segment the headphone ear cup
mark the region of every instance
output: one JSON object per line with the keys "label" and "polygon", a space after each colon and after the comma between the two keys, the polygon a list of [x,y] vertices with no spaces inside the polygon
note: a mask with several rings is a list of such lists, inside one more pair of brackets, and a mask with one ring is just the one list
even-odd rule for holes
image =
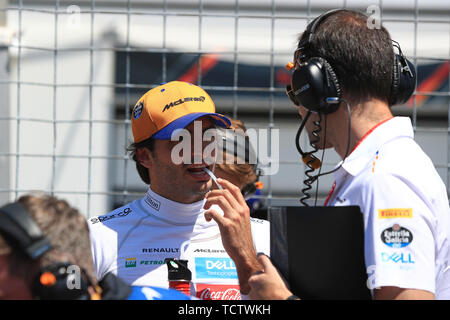
{"label": "headphone ear cup", "polygon": [[390,106],[406,103],[412,95],[416,87],[416,80],[417,82],[416,71],[414,65],[407,59],[403,56],[396,54],[395,53],[393,72],[391,93],[389,101]]}
{"label": "headphone ear cup", "polygon": [[299,66],[293,73],[291,83],[292,89],[292,93],[301,104],[303,106],[309,110],[316,112],[320,112],[325,114],[333,112],[338,108],[339,104],[331,104],[327,103],[326,98],[331,97],[336,97],[340,98],[341,92],[339,82],[335,73],[330,64],[325,59],[318,57],[313,57]]}
{"label": "headphone ear cup", "polygon": [[416,89],[417,81],[415,65],[407,59],[403,57],[404,63],[408,68],[402,67],[402,72],[399,73],[398,96],[398,104],[404,104],[410,99]]}

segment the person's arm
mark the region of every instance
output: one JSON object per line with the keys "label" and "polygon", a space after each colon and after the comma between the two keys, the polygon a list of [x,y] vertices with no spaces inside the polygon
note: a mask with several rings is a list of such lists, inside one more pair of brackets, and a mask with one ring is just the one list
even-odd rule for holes
{"label": "person's arm", "polygon": [[374,290],[374,299],[377,300],[434,300],[435,297],[433,293],[424,290],[410,289],[406,289],[397,287],[389,286],[378,288]]}
{"label": "person's arm", "polygon": [[373,299],[431,299],[436,287],[435,246],[433,231],[436,222],[428,204],[419,195],[424,193],[405,179],[401,179],[396,175],[380,172],[372,175],[366,189],[362,190],[365,201],[361,206],[361,210],[366,214],[367,219],[365,231],[365,260],[368,270],[374,271],[368,284],[373,291]]}
{"label": "person's arm", "polygon": [[[204,207],[206,220],[214,219],[217,223],[219,227],[224,247],[231,259],[234,261],[238,275],[241,293],[245,295],[249,293],[250,289],[248,282],[249,277],[254,273],[262,270],[257,258],[253,243],[251,229],[249,209],[241,193],[239,188],[226,180],[218,178],[217,182],[225,189],[210,191],[206,196],[206,203]],[[209,210],[212,205],[218,205],[224,213],[223,216],[213,209]]]}

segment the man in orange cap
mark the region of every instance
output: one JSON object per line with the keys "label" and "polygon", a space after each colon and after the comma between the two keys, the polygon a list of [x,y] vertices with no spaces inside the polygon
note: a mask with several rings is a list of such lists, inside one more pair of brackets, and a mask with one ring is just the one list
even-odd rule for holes
{"label": "man in orange cap", "polygon": [[[255,242],[255,247],[240,252],[239,261],[246,261],[236,265],[223,247],[219,227],[215,221],[205,219],[205,197],[213,185],[210,174],[214,169],[214,151],[208,157],[207,148],[212,142],[203,140],[205,132],[218,126],[228,128],[231,122],[228,118],[215,112],[214,103],[209,95],[199,87],[185,82],[173,81],[152,89],[139,99],[132,112],[132,127],[134,142],[129,149],[141,179],[150,186],[145,196],[107,214],[89,219],[94,261],[98,280],[110,271],[132,285],[151,285],[168,288],[169,263],[165,264],[166,259],[187,260],[187,269],[183,280],[189,282],[191,294],[203,299],[238,299],[249,291],[247,280],[251,273],[259,269],[254,255],[258,250],[269,254],[268,223],[261,221],[250,222],[249,216],[242,220],[240,229],[251,232],[253,239],[237,237],[237,241]],[[181,132],[183,140],[179,142],[176,138]],[[217,212],[222,212],[218,206],[214,206]]]}

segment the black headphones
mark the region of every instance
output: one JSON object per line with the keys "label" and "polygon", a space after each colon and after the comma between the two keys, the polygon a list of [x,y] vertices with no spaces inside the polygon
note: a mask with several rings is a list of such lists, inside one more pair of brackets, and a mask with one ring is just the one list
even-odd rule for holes
{"label": "black headphones", "polygon": [[[325,58],[317,57],[307,57],[305,51],[312,41],[315,35],[316,30],[321,23],[329,16],[344,9],[334,9],[323,14],[316,18],[308,25],[299,42],[298,48],[299,54],[298,58],[301,62],[298,68],[294,70],[291,81],[291,85],[286,86],[286,92],[294,104],[303,106],[309,110],[326,114],[336,111],[339,105],[341,94],[341,89],[338,78],[332,67]],[[416,73],[414,65],[404,56],[398,43],[393,40],[393,45],[398,48],[399,54],[394,54],[393,73],[392,85],[389,100],[389,105],[403,104],[410,98],[414,91],[416,86]]]}
{"label": "black headphones", "polygon": [[[13,250],[16,250],[32,261],[38,260],[42,255],[49,251],[52,247],[49,241],[44,235],[36,223],[23,205],[18,202],[14,202],[6,205],[0,208],[0,233]],[[79,279],[78,288],[69,288],[69,283],[74,283],[75,274],[70,272],[72,264],[58,262],[41,269],[33,281],[32,292],[34,298],[44,300],[90,300],[90,295],[87,288],[92,285],[84,270],[80,268],[81,273]]]}

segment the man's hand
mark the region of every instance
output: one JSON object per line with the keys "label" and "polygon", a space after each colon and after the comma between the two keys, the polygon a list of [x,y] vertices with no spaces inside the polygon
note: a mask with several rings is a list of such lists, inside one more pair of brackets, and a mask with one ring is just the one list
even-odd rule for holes
{"label": "man's hand", "polygon": [[257,257],[260,263],[264,269],[264,271],[255,273],[249,278],[248,282],[251,289],[249,295],[252,300],[284,300],[291,296],[292,292],[288,289],[283,278],[281,276],[278,271],[271,262],[269,258],[266,255],[262,254]]}
{"label": "man's hand", "polygon": [[[250,289],[248,285],[248,279],[254,272],[262,270],[258,262],[252,239],[250,219],[250,211],[241,193],[240,189],[228,181],[220,178],[216,181],[225,189],[210,191],[206,196],[205,213],[205,217],[207,221],[214,219],[218,224],[220,231],[223,245],[228,254],[235,263],[239,279],[241,294],[248,294]],[[207,210],[213,205],[218,205],[224,213],[223,216],[215,210]]]}

